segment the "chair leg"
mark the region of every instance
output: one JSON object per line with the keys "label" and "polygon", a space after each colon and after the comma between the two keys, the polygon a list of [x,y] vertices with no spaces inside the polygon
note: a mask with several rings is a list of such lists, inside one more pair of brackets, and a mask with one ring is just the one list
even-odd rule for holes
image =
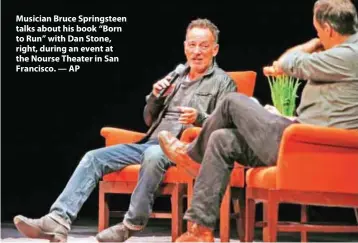
{"label": "chair leg", "polygon": [[[187,183],[187,208],[190,208],[191,207],[191,203],[193,195],[194,184],[194,180],[191,180],[193,181]],[[188,221],[187,222],[187,232],[192,225],[192,222]]]}
{"label": "chair leg", "polygon": [[[303,224],[308,222],[308,213],[307,215],[308,207],[305,205],[301,205],[301,223]],[[307,233],[308,232],[304,229],[303,228],[300,234],[301,234],[301,242],[308,242]]]}
{"label": "chair leg", "polygon": [[256,205],[255,200],[251,198],[246,198],[245,219],[245,242],[253,242],[254,238],[255,223]]}
{"label": "chair leg", "polygon": [[220,238],[221,242],[229,242],[230,240],[230,204],[231,194],[230,192],[231,188],[229,184],[226,189],[226,191],[222,200],[220,210]]}
{"label": "chair leg", "polygon": [[245,188],[240,188],[240,193],[239,197],[237,201],[239,209],[238,215],[240,216],[236,218],[237,220],[237,230],[239,237],[240,241],[243,242],[245,241],[245,212],[246,214],[245,209],[246,199],[245,201],[246,195],[246,188],[244,187]]}
{"label": "chair leg", "polygon": [[100,182],[99,191],[99,210],[98,221],[99,219],[98,228],[98,232],[99,232],[109,227],[109,210],[108,203],[105,191],[104,190],[102,184],[102,182]]}
{"label": "chair leg", "polygon": [[171,225],[171,230],[172,242],[174,242],[182,233],[183,223],[182,225],[183,219],[183,203],[182,196],[183,188],[182,190],[183,185],[179,183],[176,183],[171,195],[171,211],[172,216]]}
{"label": "chair leg", "polygon": [[236,228],[238,236],[240,239],[240,241],[242,241],[241,238],[242,234],[241,230],[242,226],[241,220],[242,222],[242,210],[240,210],[240,205],[239,198],[235,198],[233,199],[232,199],[234,214],[236,222]]}
{"label": "chair leg", "polygon": [[268,201],[264,203],[264,222],[267,222],[266,223],[263,228],[263,241],[266,242],[276,242],[277,240],[277,233],[278,213],[278,201],[275,197],[275,193],[269,190],[268,193]]}

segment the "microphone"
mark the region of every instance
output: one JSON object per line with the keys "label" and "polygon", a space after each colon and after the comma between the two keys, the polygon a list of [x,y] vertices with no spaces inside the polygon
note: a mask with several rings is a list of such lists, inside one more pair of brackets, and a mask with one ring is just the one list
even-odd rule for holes
{"label": "microphone", "polygon": [[187,70],[188,66],[181,64],[179,64],[174,71],[169,74],[169,75],[171,78],[171,80],[169,82],[169,86],[168,86],[160,91],[158,97],[159,98],[163,96],[163,95],[175,81],[180,75],[185,74],[183,73]]}

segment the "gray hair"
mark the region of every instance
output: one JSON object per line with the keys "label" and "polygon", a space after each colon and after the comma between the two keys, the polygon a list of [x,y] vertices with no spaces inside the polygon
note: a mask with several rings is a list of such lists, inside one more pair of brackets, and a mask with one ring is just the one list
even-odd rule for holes
{"label": "gray hair", "polygon": [[317,0],[314,5],[314,15],[317,22],[321,25],[327,23],[337,32],[342,35],[350,35],[356,33],[358,29],[358,25],[357,12],[355,7],[351,0]]}
{"label": "gray hair", "polygon": [[213,35],[215,39],[215,42],[218,43],[219,39],[219,32],[220,32],[216,25],[209,20],[208,19],[204,19],[198,18],[200,19],[193,20],[188,26],[186,32],[194,28],[205,28],[210,30]]}

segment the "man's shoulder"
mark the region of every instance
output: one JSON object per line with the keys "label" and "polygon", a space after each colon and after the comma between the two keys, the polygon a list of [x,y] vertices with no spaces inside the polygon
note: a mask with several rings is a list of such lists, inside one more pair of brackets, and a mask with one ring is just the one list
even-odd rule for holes
{"label": "man's shoulder", "polygon": [[334,56],[332,57],[337,57],[348,58],[348,60],[349,60],[353,59],[356,62],[358,55],[358,33],[349,38],[348,40],[338,45],[321,52],[327,54],[329,57]]}
{"label": "man's shoulder", "polygon": [[329,49],[323,52],[321,55],[318,52],[317,56],[323,60],[334,64],[344,65],[353,69],[356,73],[356,69],[358,66],[357,62],[358,58],[358,43],[344,43],[340,45]]}
{"label": "man's shoulder", "polygon": [[225,75],[226,74],[227,76],[227,72],[225,72],[222,68],[217,65],[215,65],[214,68],[214,74],[217,75]]}
{"label": "man's shoulder", "polygon": [[213,75],[214,79],[218,80],[219,81],[229,82],[233,82],[233,81],[229,74],[221,68],[217,66],[216,66],[214,70]]}

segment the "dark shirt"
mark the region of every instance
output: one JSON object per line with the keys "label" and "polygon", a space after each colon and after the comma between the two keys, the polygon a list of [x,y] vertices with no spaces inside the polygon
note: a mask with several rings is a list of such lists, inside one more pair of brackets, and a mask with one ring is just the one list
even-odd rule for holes
{"label": "dark shirt", "polygon": [[191,98],[198,87],[199,83],[198,80],[193,81],[187,80],[180,82],[180,86],[177,90],[170,103],[169,104],[168,108],[164,113],[162,121],[158,126],[153,132],[150,137],[150,139],[156,139],[159,132],[165,130],[169,131],[175,136],[180,136],[181,132],[185,129],[186,125],[179,123],[178,120],[181,114],[177,106],[189,106],[189,101],[190,103]]}

